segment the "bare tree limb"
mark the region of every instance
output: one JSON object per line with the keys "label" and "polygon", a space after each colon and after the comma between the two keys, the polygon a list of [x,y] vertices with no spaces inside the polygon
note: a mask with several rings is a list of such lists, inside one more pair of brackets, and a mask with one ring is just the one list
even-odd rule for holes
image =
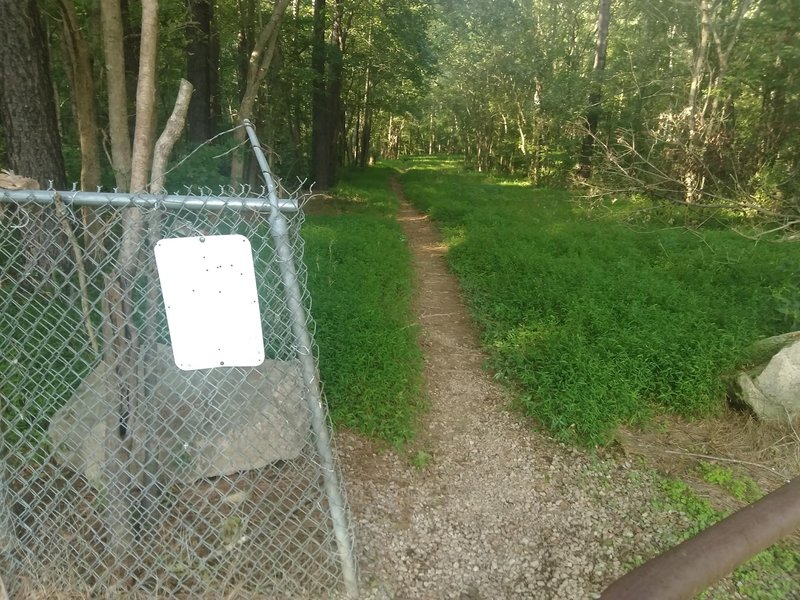
{"label": "bare tree limb", "polygon": [[193,89],[193,84],[182,78],[173,111],[167,122],[161,135],[156,142],[153,155],[150,189],[151,193],[161,193],[164,187],[166,167],[170,154],[184,127]]}
{"label": "bare tree limb", "polygon": [[675,174],[670,173],[669,160],[664,160],[664,154],[674,147],[679,152],[683,149],[673,141],[659,138],[657,132],[650,132],[648,144],[637,144],[637,138],[630,132],[618,130],[613,146],[599,138],[594,141],[602,151],[604,162],[596,178],[591,184],[585,183],[587,190],[583,198],[602,199],[610,196],[640,194],[681,207],[694,210],[723,212],[742,215],[751,219],[753,232],[744,232],[731,227],[738,233],[752,240],[783,234],[779,241],[797,241],[800,227],[800,215],[794,203],[785,200],[778,206],[765,205],[761,198],[756,196],[753,187],[742,182],[735,168],[728,181],[719,180],[707,167],[701,174],[708,182],[692,202],[686,200],[684,183],[680,178],[680,165],[675,166]]}

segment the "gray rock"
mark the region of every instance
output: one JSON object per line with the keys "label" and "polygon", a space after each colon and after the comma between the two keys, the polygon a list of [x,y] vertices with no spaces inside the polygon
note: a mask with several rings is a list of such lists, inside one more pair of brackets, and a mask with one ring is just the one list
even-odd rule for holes
{"label": "gray rock", "polygon": [[[130,417],[130,441],[139,471],[144,468],[145,456],[153,457],[147,468],[164,484],[175,482],[188,483],[199,479],[261,468],[274,461],[297,459],[308,439],[310,416],[302,396],[303,386],[299,363],[269,360],[254,368],[223,368],[195,371],[182,371],[176,367],[169,346],[158,346],[153,369],[156,383],[153,395]],[[117,436],[119,408],[113,389],[114,373],[109,363],[101,362],[84,380],[70,400],[53,416],[48,431],[57,459],[82,474],[98,489],[103,487],[107,435]]]}
{"label": "gray rock", "polygon": [[800,417],[800,341],[795,341],[777,352],[758,375],[753,377],[746,373],[740,373],[737,379],[741,399],[752,408],[761,420],[784,421]]}

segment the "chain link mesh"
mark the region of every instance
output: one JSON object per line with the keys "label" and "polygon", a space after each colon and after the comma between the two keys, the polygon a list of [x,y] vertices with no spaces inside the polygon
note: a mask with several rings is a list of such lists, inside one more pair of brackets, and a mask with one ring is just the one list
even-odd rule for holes
{"label": "chain link mesh", "polygon": [[[304,598],[338,596],[352,566],[352,535],[340,480],[330,453],[328,423],[314,368],[309,376],[301,357],[312,359],[307,310],[299,321],[281,262],[288,259],[270,226],[270,213],[237,198],[188,197],[183,203],[151,197],[91,194],[91,202],[81,203],[80,194],[49,192],[49,203],[33,192],[0,192],[0,450],[0,566],[12,597],[49,598],[69,597]],[[175,366],[152,248],[159,238],[243,234],[252,243],[266,358],[261,367],[181,371]],[[308,308],[300,229],[303,211],[285,212],[287,241],[301,305]]]}

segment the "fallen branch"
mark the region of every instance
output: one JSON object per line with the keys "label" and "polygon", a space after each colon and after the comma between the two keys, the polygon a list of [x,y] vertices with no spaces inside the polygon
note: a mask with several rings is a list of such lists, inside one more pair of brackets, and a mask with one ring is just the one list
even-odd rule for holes
{"label": "fallen branch", "polygon": [[709,455],[699,454],[688,452],[686,451],[662,450],[664,453],[677,455],[714,461],[739,464],[756,467],[766,470],[775,476],[781,479],[785,483],[789,483],[787,482],[792,481],[772,468],[762,464],[744,460],[727,458]]}

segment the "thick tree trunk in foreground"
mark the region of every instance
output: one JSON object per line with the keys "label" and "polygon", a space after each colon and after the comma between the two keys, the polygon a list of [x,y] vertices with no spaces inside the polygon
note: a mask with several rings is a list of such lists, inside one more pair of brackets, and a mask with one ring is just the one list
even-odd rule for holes
{"label": "thick tree trunk in foreground", "polygon": [[18,174],[36,179],[42,187],[47,187],[51,181],[56,189],[65,189],[66,179],[50,72],[46,33],[36,0],[0,0],[0,22],[5,31],[0,48],[0,115],[5,131],[10,168]]}
{"label": "thick tree trunk in foreground", "polygon": [[[67,187],[48,57],[46,33],[36,0],[0,0],[0,22],[5,32],[0,45],[0,120],[3,124],[10,166],[17,174],[36,180],[43,189],[52,184],[57,190]],[[40,207],[32,206],[26,209],[28,217],[22,229],[22,246],[25,256],[24,272],[48,279],[63,257],[58,221],[54,213]]]}

